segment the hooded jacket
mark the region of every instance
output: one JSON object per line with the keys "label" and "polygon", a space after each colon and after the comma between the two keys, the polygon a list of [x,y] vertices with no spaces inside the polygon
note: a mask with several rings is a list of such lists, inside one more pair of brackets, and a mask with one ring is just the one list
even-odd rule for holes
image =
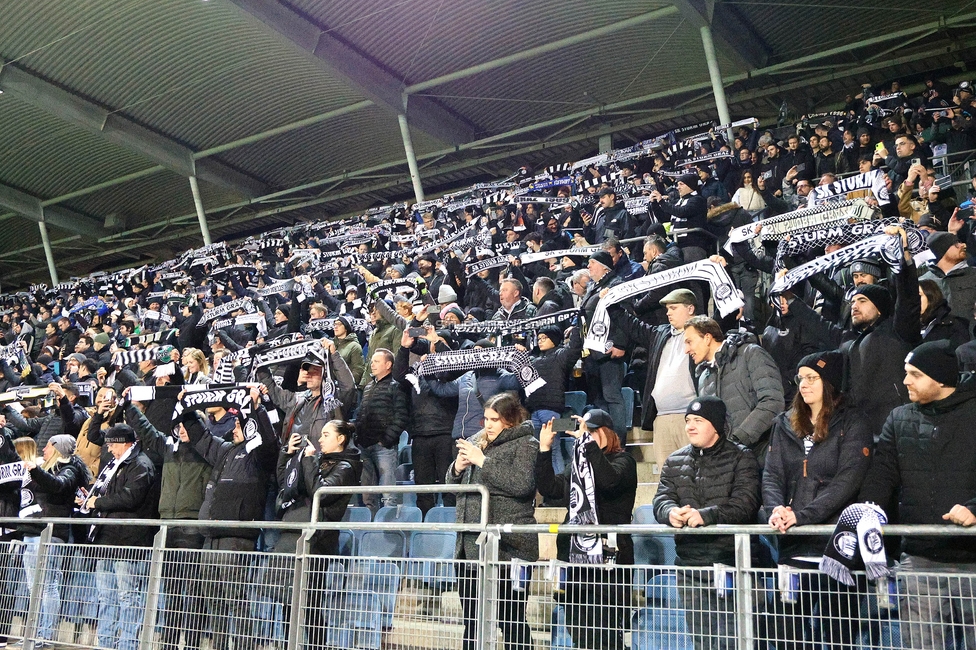
{"label": "hooded jacket", "polygon": [[[76,492],[79,487],[86,486],[91,482],[91,476],[82,460],[73,455],[63,462],[59,462],[49,470],[45,470],[38,466],[30,471],[31,481],[36,490],[35,496],[40,509],[34,516],[67,518],[72,516]],[[69,540],[69,526],[65,524],[54,525],[53,536],[65,541]],[[32,533],[39,534],[44,526],[39,524]]]}
{"label": "hooded jacket", "polygon": [[768,434],[774,418],[784,410],[784,393],[780,372],[770,354],[760,347],[755,336],[749,333],[731,332],[716,352],[713,363],[703,362],[696,367],[699,395],[711,395],[721,398],[726,404],[731,431],[730,438],[733,442],[741,443],[753,450],[761,467],[768,441]]}
{"label": "hooded jacket", "polygon": [[[527,422],[505,429],[494,440],[484,445],[485,460],[482,467],[470,466],[455,475],[453,462],[447,472],[445,483],[467,485],[482,484],[490,491],[488,524],[534,524],[534,500],[536,492],[535,469],[538,446],[531,422]],[[499,543],[498,560],[504,562],[515,558],[532,562],[538,559],[538,535],[534,533],[502,533]],[[456,506],[457,524],[480,523],[481,495],[477,493],[458,493]],[[458,533],[455,556],[460,559],[478,559],[477,533]],[[472,444],[481,445],[486,441],[486,434],[483,430],[471,438]]]}
{"label": "hooded jacket", "polygon": [[953,268],[947,273],[938,267],[933,265],[925,273],[920,276],[919,280],[932,280],[938,284],[947,302],[951,308],[952,315],[961,318],[968,319],[972,316],[974,307],[976,303],[976,268],[967,265],[963,265]]}

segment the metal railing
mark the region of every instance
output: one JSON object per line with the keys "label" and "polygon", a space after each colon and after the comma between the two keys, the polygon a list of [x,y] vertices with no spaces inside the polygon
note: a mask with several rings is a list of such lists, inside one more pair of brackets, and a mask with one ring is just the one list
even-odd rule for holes
{"label": "metal railing", "polygon": [[[764,526],[720,526],[678,530],[662,525],[593,526],[488,524],[488,493],[484,486],[384,486],[392,491],[481,493],[481,522],[474,524],[407,522],[218,522],[225,531],[264,529],[298,536],[294,552],[258,552],[251,546],[176,547],[169,543],[216,523],[184,520],[35,519],[28,523],[46,525],[37,539],[0,545],[2,580],[0,626],[20,619],[19,635],[29,650],[44,638],[68,647],[172,648],[197,646],[208,637],[211,649],[335,647],[380,649],[381,645],[426,648],[507,648],[631,647],[635,650],[702,647],[727,648],[788,647],[803,639],[831,639],[846,647],[903,648],[954,635],[956,645],[974,642],[963,615],[976,609],[973,572],[959,573],[928,567],[900,568],[894,581],[872,583],[859,573],[854,588],[843,589],[813,569],[756,567],[757,539],[831,535],[833,526],[803,526],[781,534]],[[723,535],[734,539],[734,561],[727,566],[677,567],[667,551],[654,562],[638,565],[574,565],[556,561],[528,562],[499,559],[510,535],[629,534],[636,541],[658,540],[673,553],[674,538]],[[152,547],[112,547],[52,541],[54,525],[158,526]],[[325,556],[310,553],[317,532],[349,531],[365,540],[351,555]],[[971,536],[976,546],[976,529],[947,526],[885,526],[886,536]],[[466,533],[477,535],[478,558],[454,560],[455,538]],[[327,493],[361,493],[373,488],[326,488],[313,495],[316,502]],[[372,535],[401,545],[393,550],[367,544]],[[918,615],[945,612],[947,621],[925,622]],[[49,606],[50,584],[58,587],[60,606]],[[103,618],[115,600],[117,625]],[[954,598],[961,606],[959,623],[947,603]],[[24,520],[0,519],[0,526],[24,525]],[[87,634],[69,638],[72,627]]]}

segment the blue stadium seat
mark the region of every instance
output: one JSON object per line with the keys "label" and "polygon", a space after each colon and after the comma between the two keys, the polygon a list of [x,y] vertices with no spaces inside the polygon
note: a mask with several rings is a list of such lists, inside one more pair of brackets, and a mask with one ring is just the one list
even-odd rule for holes
{"label": "blue stadium seat", "polygon": [[413,561],[408,564],[408,575],[421,581],[426,585],[438,591],[448,590],[456,584],[456,578],[453,561],[456,544],[456,533],[447,531],[416,531],[411,534],[409,557],[413,560],[431,560],[429,561]]}
{"label": "blue stadium seat", "polygon": [[342,517],[342,521],[351,522],[370,522],[372,519],[372,514],[369,508],[357,506],[349,506],[346,510]]}
{"label": "blue stadium seat", "polygon": [[408,444],[399,449],[398,454],[398,462],[400,465],[407,464],[412,464],[412,444]]}
{"label": "blue stadium seat", "polygon": [[694,642],[688,632],[684,612],[681,608],[676,583],[676,576],[670,572],[652,576],[646,587],[647,605],[636,612],[632,627],[632,650],[693,650]]}
{"label": "blue stadium seat", "polygon": [[574,642],[566,627],[566,614],[564,605],[558,603],[554,605],[551,616],[550,650],[566,650],[570,648],[574,648]]}
{"label": "blue stadium seat", "polygon": [[377,512],[374,518],[373,522],[388,522],[421,523],[423,520],[422,511],[415,506],[400,505],[398,506],[385,506],[380,508]]}
{"label": "blue stadium seat", "polygon": [[404,447],[410,444],[409,439],[409,433],[406,431],[402,431],[398,441],[398,452]]}
{"label": "blue stadium seat", "polygon": [[437,506],[430,509],[423,520],[428,523],[447,523],[451,524],[456,523],[456,508],[452,506]]}
{"label": "blue stadium seat", "polygon": [[[379,614],[379,627],[375,629],[376,620],[369,617],[363,620],[362,627],[370,631],[368,644],[344,646],[350,648],[357,647],[378,648],[381,631],[392,628],[394,611],[401,580],[401,571],[396,562],[384,560],[360,559],[355,562],[346,581],[346,588],[349,593],[362,592],[375,594],[377,600],[373,607],[373,612]],[[360,612],[344,608],[347,614],[358,616]]]}
{"label": "blue stadium seat", "polygon": [[565,404],[566,410],[571,412],[570,415],[575,415],[582,416],[587,402],[587,394],[583,391],[569,391],[565,393]]}
{"label": "blue stadium seat", "polygon": [[397,466],[395,473],[396,481],[398,485],[410,485],[414,484],[413,473],[413,467],[412,463],[406,463]]}
{"label": "blue stadium seat", "polygon": [[628,387],[624,387],[621,389],[624,400],[624,407],[626,415],[625,429],[629,431],[632,427],[633,423],[633,415],[635,399],[635,393],[633,389]]}
{"label": "blue stadium seat", "polygon": [[[345,556],[352,556],[356,554],[359,542],[362,535],[363,530],[341,530],[339,537],[339,554]],[[358,506],[349,506],[343,514],[342,521],[351,522],[370,522],[372,519],[372,514],[369,508]]]}
{"label": "blue stadium seat", "polygon": [[402,531],[365,531],[360,538],[358,545],[357,555],[361,557],[400,558],[406,556],[406,537]]}

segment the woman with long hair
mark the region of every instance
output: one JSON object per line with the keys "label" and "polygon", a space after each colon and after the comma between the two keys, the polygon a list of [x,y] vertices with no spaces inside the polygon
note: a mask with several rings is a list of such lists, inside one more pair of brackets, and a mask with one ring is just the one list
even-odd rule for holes
{"label": "woman with long hair", "polygon": [[[798,389],[790,409],[774,420],[763,478],[763,499],[770,526],[783,533],[795,526],[836,523],[843,509],[854,502],[871,459],[874,438],[856,409],[849,408],[841,391],[846,360],[840,351],[810,354],[799,361],[796,379]],[[765,636],[779,647],[801,647],[810,632],[810,618],[817,607],[822,644],[831,647],[849,647],[858,632],[858,623],[850,618],[857,612],[858,598],[857,589],[841,584],[816,570],[828,538],[809,536],[780,537],[779,565],[797,569],[799,588],[782,590],[774,601],[773,614],[761,619],[768,628]]]}
{"label": "woman with long hair", "polygon": [[[505,392],[493,396],[484,403],[484,428],[470,438],[457,440],[458,456],[447,471],[446,483],[469,485],[482,484],[488,488],[490,496],[489,524],[533,524],[536,487],[534,472],[539,447],[527,412],[515,394]],[[488,603],[497,603],[498,611],[494,618],[502,628],[506,650],[532,646],[530,630],[525,615],[528,591],[528,566],[516,568],[526,576],[512,575],[513,566],[519,561],[534,562],[538,560],[538,538],[537,534],[507,533],[501,535],[498,545],[498,593],[488,596]],[[477,581],[478,533],[458,533],[455,556],[458,560],[459,591],[464,615],[464,650],[473,650],[476,646]],[[460,524],[480,523],[481,497],[479,493],[458,493],[456,499],[456,521]]]}
{"label": "woman with long hair", "polygon": [[921,309],[921,329],[923,342],[928,342],[949,339],[954,349],[970,341],[969,326],[969,320],[951,314],[951,310],[938,283],[929,279],[918,280]]}
{"label": "woman with long hair", "polygon": [[211,382],[210,377],[210,367],[206,357],[202,351],[196,348],[188,347],[183,350],[181,361],[183,366],[184,384],[208,384]]}
{"label": "woman with long hair", "polygon": [[[38,569],[38,551],[43,524],[31,525],[29,519],[39,517],[70,517],[73,510],[75,495],[79,487],[87,485],[91,477],[83,461],[74,454],[76,441],[71,435],[60,434],[50,438],[38,459],[36,442],[30,438],[19,438],[14,441],[16,449],[30,473],[30,480],[22,489],[20,518],[27,520],[22,526],[25,546],[23,562],[28,588],[33,586],[35,573]],[[62,569],[65,553],[64,544],[69,541],[69,525],[59,524],[54,527],[43,570],[41,592],[41,609],[37,637],[42,642],[53,642],[61,601]]]}
{"label": "woman with long hair", "polygon": [[[574,524],[614,525],[631,523],[638,481],[636,461],[623,448],[613,428],[613,420],[606,411],[595,409],[578,419],[579,429],[567,433],[576,439],[570,474],[555,475],[552,464],[552,447],[556,439],[552,420],[543,425],[540,435],[540,449],[535,468],[538,491],[545,497],[569,507],[565,523]],[[557,557],[562,561],[591,566],[573,566],[568,569],[564,589],[567,628],[577,647],[622,650],[629,611],[629,572],[625,569],[611,569],[612,565],[628,566],[634,563],[633,543],[630,535],[608,535],[591,548],[585,536],[559,535],[557,539]],[[570,500],[570,493],[586,494],[586,500]]]}
{"label": "woman with long hair", "polygon": [[742,186],[733,194],[732,201],[750,213],[754,215],[766,208],[766,203],[755,181],[755,176],[752,169],[742,171]]}

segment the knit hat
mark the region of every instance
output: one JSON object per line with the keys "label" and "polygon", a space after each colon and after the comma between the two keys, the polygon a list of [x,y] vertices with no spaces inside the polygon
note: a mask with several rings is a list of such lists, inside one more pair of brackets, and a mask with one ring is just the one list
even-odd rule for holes
{"label": "knit hat", "polygon": [[933,254],[936,262],[940,260],[952,246],[960,242],[957,235],[949,232],[936,232],[930,234],[926,240],[927,245]]}
{"label": "knit hat", "polygon": [[928,227],[940,231],[944,231],[946,227],[939,219],[930,213],[925,213],[920,218],[918,224],[918,228]]}
{"label": "knit hat", "polygon": [[87,358],[84,354],[80,353],[73,353],[68,356],[68,360],[74,360],[80,364],[84,362]]}
{"label": "knit hat", "polygon": [[877,278],[883,278],[885,274],[880,265],[876,260],[869,258],[855,261],[851,265],[849,270],[853,273],[864,273],[869,274]]}
{"label": "knit hat", "polygon": [[350,323],[347,317],[343,315],[336,318],[336,323],[341,323],[345,328],[347,334],[353,331]]}
{"label": "knit hat", "polygon": [[872,302],[881,314],[881,318],[885,318],[891,315],[893,307],[891,296],[887,288],[874,284],[862,285],[855,290],[853,295],[863,295]]}
{"label": "knit hat", "polygon": [[599,250],[590,255],[589,260],[596,261],[607,268],[612,270],[614,266],[613,260],[609,252],[603,250]]}
{"label": "knit hat", "polygon": [[689,187],[691,190],[697,191],[699,184],[700,179],[698,175],[694,173],[689,173],[683,174],[677,179],[677,182],[682,183]]}
{"label": "knit hat", "polygon": [[911,351],[905,359],[905,363],[913,366],[934,380],[948,387],[953,387],[957,386],[959,375],[958,361],[953,346],[949,340],[945,339],[937,341],[924,343]]}
{"label": "knit hat", "polygon": [[438,313],[442,321],[446,315],[450,313],[455,315],[461,323],[465,320],[465,316],[463,312],[457,304],[452,302],[451,304],[448,304]]}
{"label": "knit hat", "polygon": [[155,358],[158,363],[166,363],[170,361],[171,354],[174,349],[173,345],[165,345],[159,347],[156,352]]}
{"label": "knit hat", "polygon": [[400,277],[406,277],[406,268],[404,264],[399,263],[397,264],[393,264],[390,268],[395,271],[399,273]]}
{"label": "knit hat", "polygon": [[562,342],[564,338],[564,334],[562,329],[556,326],[551,325],[540,328],[537,334],[544,334],[555,346],[559,346]]}
{"label": "knit hat", "polygon": [[686,410],[686,415],[693,415],[703,418],[712,424],[715,429],[720,436],[725,436],[725,429],[727,409],[725,404],[720,398],[713,396],[701,396],[690,403]]}
{"label": "knit hat", "polygon": [[845,368],[845,357],[840,351],[827,351],[814,353],[803,357],[798,364],[798,368],[806,367],[816,372],[824,382],[828,383],[838,392],[842,391]]}
{"label": "knit hat", "polygon": [[693,292],[687,289],[675,289],[664,296],[658,303],[662,305],[675,304],[697,305],[697,301]]}
{"label": "knit hat", "polygon": [[290,318],[290,305],[282,303],[278,305],[274,310],[281,312],[286,318]]}
{"label": "knit hat", "polygon": [[607,411],[599,409],[592,409],[583,416],[583,420],[586,424],[589,430],[594,430],[603,427],[614,429],[614,423],[612,418]]}
{"label": "knit hat", "polygon": [[106,444],[119,443],[136,443],[136,436],[134,430],[129,426],[125,424],[117,424],[107,430],[104,436],[104,441]]}
{"label": "knit hat", "polygon": [[60,434],[51,437],[48,442],[64,457],[70,457],[74,452],[76,448],[76,439],[70,435],[64,434]]}
{"label": "knit hat", "polygon": [[449,284],[441,284],[439,289],[437,298],[438,304],[445,305],[456,302],[458,298],[456,291]]}
{"label": "knit hat", "polygon": [[100,332],[93,337],[93,342],[101,345],[106,346],[110,344],[110,339],[108,335],[104,332]]}
{"label": "knit hat", "polygon": [[345,287],[343,296],[348,296],[349,293],[354,293],[358,298],[358,288],[354,285],[349,285]]}

